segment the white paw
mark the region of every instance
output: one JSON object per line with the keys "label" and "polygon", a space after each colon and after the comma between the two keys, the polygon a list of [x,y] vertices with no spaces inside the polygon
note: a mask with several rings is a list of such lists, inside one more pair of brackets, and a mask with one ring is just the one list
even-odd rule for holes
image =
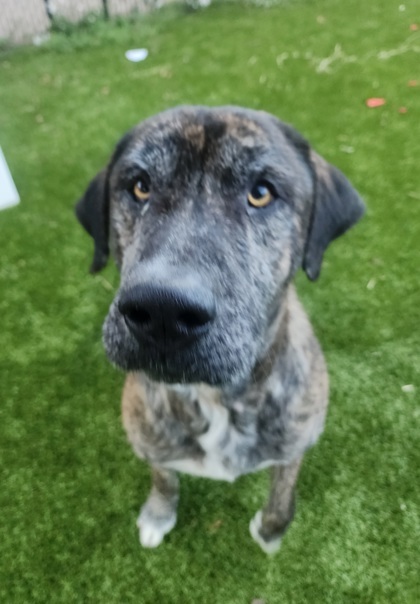
{"label": "white paw", "polygon": [[262,525],[262,512],[263,511],[259,510],[251,521],[249,527],[250,533],[255,542],[259,545],[264,552],[271,555],[275,553],[279,550],[281,543],[281,537],[268,541],[268,542],[263,539],[260,534],[259,531]]}
{"label": "white paw", "polygon": [[172,530],[176,523],[176,514],[166,519],[152,518],[150,515],[141,513],[137,520],[137,525],[139,529],[139,535],[141,546],[148,548],[156,548],[163,540],[164,536]]}

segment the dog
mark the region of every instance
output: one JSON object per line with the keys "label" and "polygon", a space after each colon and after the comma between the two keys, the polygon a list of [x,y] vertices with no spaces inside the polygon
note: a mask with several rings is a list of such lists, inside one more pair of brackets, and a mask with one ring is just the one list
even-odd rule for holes
{"label": "dog", "polygon": [[266,553],[275,553],[294,514],[294,492],[304,452],[315,443],[323,430],[328,401],[328,376],[323,354],[293,285],[293,277],[301,266],[310,280],[317,280],[326,247],[362,217],[365,205],[343,174],[317,154],[297,131],[268,113],[235,107],[180,106],[147,119],[128,132],[117,145],[108,165],[93,179],[76,207],[77,218],[95,241],[91,272],[102,270],[111,251],[122,278],[103,327],[103,344],[111,362],[127,373],[122,400],[123,423],[134,452],[152,466],[152,489],[137,521],[142,546],[155,548],[175,525],[180,472],[233,482],[240,475],[271,467],[271,485],[268,501],[249,523],[252,537]]}

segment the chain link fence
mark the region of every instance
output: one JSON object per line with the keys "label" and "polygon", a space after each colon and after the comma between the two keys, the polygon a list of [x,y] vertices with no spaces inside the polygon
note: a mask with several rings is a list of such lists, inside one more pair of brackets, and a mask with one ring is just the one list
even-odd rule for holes
{"label": "chain link fence", "polygon": [[0,40],[16,43],[28,41],[46,33],[55,20],[63,19],[76,23],[80,21],[88,15],[93,13],[102,14],[105,18],[120,15],[128,14],[134,11],[145,12],[169,2],[172,0],[0,0]]}

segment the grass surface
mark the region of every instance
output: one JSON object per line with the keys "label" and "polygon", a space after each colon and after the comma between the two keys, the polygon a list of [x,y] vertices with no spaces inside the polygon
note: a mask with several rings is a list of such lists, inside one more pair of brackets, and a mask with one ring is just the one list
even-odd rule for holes
{"label": "grass surface", "polygon": [[[45,47],[11,50],[0,57],[0,140],[23,201],[18,207],[0,213],[0,362],[1,366],[0,445],[1,462],[0,519],[0,601],[7,603],[156,603],[249,604],[256,597],[268,603],[416,603],[420,601],[419,546],[420,537],[419,368],[420,163],[420,86],[407,86],[408,80],[420,80],[420,31],[410,31],[410,24],[420,22],[419,3],[408,0],[402,12],[397,1],[321,0],[315,3],[301,0],[270,8],[217,4],[204,11],[187,14],[173,7],[136,23],[96,26],[53,38]],[[134,520],[149,488],[149,470],[132,455],[120,425],[119,400],[123,376],[109,366],[101,347],[101,325],[119,278],[112,265],[96,278],[87,274],[92,245],[73,218],[73,205],[92,175],[103,166],[119,136],[140,119],[174,104],[183,103],[236,104],[269,110],[298,127],[326,157],[346,173],[364,197],[370,210],[362,223],[329,250],[320,281],[313,286],[299,274],[298,285],[328,359],[332,385],[330,413],[323,439],[307,456],[300,478],[297,515],[278,555],[268,559],[248,537],[248,521],[266,498],[266,473],[240,478],[234,485],[183,477],[178,526],[155,552],[140,549]],[[145,45],[151,54],[145,63],[131,64],[123,57],[126,49]],[[368,110],[366,97],[386,97],[386,106]],[[401,390],[410,383],[415,392]]]}

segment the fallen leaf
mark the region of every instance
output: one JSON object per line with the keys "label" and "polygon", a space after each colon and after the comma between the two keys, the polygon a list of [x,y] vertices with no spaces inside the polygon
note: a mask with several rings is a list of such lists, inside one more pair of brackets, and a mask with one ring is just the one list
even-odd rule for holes
{"label": "fallen leaf", "polygon": [[209,527],[209,529],[213,531],[218,530],[223,523],[223,521],[219,519],[219,520],[214,521]]}
{"label": "fallen leaf", "polygon": [[409,31],[418,31],[419,29],[419,25],[414,23],[412,24],[411,24],[409,29],[411,30]]}
{"label": "fallen leaf", "polygon": [[420,85],[420,81],[418,80],[409,80],[408,82],[408,86],[411,87],[415,87]]}
{"label": "fallen leaf", "polygon": [[384,98],[379,98],[373,97],[375,98],[368,98],[366,101],[366,103],[367,107],[372,108],[380,107],[381,106],[385,105],[386,101]]}
{"label": "fallen leaf", "polygon": [[398,109],[398,112],[401,114],[406,114],[408,110],[407,109],[406,107],[402,106]]}
{"label": "fallen leaf", "polygon": [[105,278],[101,275],[95,275],[94,280],[102,285],[105,290],[108,291],[114,292],[115,290],[114,286]]}

